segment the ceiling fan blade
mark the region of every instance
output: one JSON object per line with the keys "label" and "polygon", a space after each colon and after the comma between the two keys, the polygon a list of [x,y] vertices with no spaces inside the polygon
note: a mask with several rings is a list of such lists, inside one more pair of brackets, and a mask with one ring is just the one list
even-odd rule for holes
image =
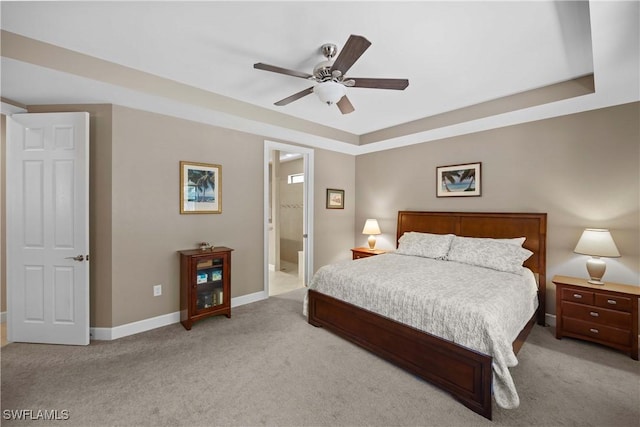
{"label": "ceiling fan blade", "polygon": [[273,104],[279,106],[283,106],[288,104],[301,98],[312,93],[313,93],[313,86],[306,89],[288,97],[281,100]]}
{"label": "ceiling fan blade", "polygon": [[348,114],[354,111],[355,111],[355,109],[351,103],[346,95],[345,95],[336,103],[342,114]]}
{"label": "ceiling fan blade", "polygon": [[357,60],[366,50],[372,43],[362,36],[350,35],[350,36],[346,43],[340,52],[333,65],[331,70],[337,70],[341,71],[343,75],[347,72]]}
{"label": "ceiling fan blade", "polygon": [[355,82],[351,87],[369,88],[382,89],[403,90],[407,87],[409,83],[408,79],[392,79],[370,78],[353,78],[349,77],[349,80],[353,80]]}
{"label": "ceiling fan blade", "polygon": [[307,79],[314,77],[310,74],[293,70],[286,69],[284,68],[262,63],[256,63],[253,68],[257,69],[274,72],[291,76]]}

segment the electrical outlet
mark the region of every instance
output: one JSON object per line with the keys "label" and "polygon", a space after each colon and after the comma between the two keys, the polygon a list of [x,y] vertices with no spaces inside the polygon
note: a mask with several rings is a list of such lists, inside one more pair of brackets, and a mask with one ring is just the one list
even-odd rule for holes
{"label": "electrical outlet", "polygon": [[160,284],[153,286],[153,295],[156,296],[161,296],[162,294],[162,285]]}

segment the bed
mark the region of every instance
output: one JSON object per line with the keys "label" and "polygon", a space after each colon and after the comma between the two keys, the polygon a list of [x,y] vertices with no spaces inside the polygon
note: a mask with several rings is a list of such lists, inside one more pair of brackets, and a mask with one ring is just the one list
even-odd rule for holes
{"label": "bed", "polygon": [[[488,419],[492,418],[493,357],[433,334],[310,288],[306,299],[309,324],[319,327],[323,327],[445,390],[467,407]],[[533,253],[523,264],[537,278],[537,309],[524,325],[511,344],[513,354],[517,354],[536,321],[544,326],[545,314],[546,267],[546,213],[479,213],[399,211],[397,223],[397,242],[406,231],[444,235],[451,234],[462,237],[507,239],[525,237],[523,248]],[[366,267],[375,260],[364,259],[350,262],[353,267]],[[375,262],[389,264],[392,256],[402,256],[390,254],[377,257],[388,257]],[[407,264],[411,256],[402,262],[405,269],[412,269],[414,264]]]}

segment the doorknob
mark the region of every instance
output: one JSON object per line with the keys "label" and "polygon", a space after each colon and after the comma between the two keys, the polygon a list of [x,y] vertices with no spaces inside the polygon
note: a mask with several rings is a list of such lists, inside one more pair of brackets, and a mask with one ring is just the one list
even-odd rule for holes
{"label": "doorknob", "polygon": [[76,261],[84,261],[84,256],[82,255],[77,255],[79,256],[71,257],[67,257],[64,259],[72,259]]}

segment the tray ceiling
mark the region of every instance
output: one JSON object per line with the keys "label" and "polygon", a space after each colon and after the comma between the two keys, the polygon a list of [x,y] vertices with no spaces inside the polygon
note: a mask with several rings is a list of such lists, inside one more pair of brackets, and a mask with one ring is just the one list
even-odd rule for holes
{"label": "tray ceiling", "polygon": [[[474,129],[503,125],[638,100],[638,3],[634,2],[326,2],[2,2],[2,97],[25,105],[75,103],[113,103],[153,111],[356,154],[377,149],[440,138]],[[372,44],[347,74],[357,77],[408,78],[410,84],[405,91],[347,88],[347,93],[356,111],[343,116],[335,106],[325,106],[312,94],[281,108],[272,103],[312,85],[303,79],[253,69],[253,63],[262,62],[308,73],[323,59],[319,46],[335,42],[339,51],[350,34],[364,35]],[[459,115],[459,120],[428,121],[515,96],[581,78],[589,75],[597,88],[546,99],[541,104],[517,102],[487,114]],[[41,54],[29,56],[26,51],[37,50]]]}

